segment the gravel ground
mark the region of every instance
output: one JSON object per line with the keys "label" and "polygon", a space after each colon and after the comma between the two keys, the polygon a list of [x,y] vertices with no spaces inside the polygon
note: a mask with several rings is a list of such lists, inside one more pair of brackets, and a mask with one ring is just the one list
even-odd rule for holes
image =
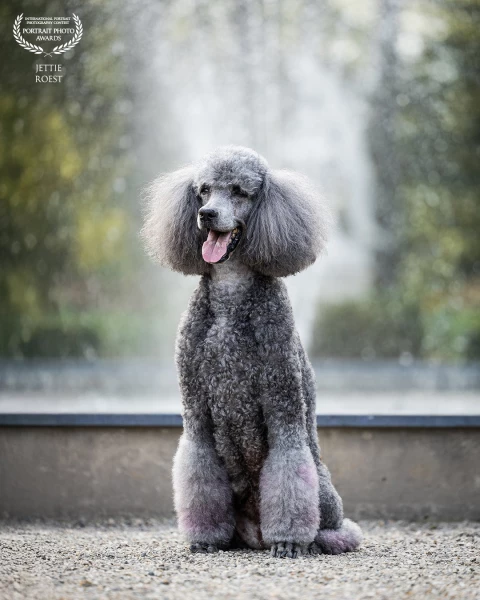
{"label": "gravel ground", "polygon": [[303,557],[296,560],[271,558],[268,552],[232,551],[209,555],[192,555],[172,525],[136,521],[129,525],[111,521],[97,526],[36,524],[0,524],[0,599],[66,600],[108,598],[223,599],[283,599],[312,598],[353,600],[372,598],[385,600],[443,598],[480,599],[480,524],[469,523],[424,525],[395,522],[362,522],[366,540],[358,552],[336,556]]}

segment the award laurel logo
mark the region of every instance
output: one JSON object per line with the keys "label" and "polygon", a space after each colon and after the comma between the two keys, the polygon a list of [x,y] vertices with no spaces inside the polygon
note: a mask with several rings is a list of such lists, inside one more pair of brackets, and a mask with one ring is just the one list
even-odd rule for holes
{"label": "award laurel logo", "polygon": [[[71,17],[26,17],[24,22],[31,27],[22,27],[24,17],[23,13],[16,17],[13,26],[13,36],[16,42],[24,49],[34,54],[52,58],[56,55],[60,55],[74,48],[81,41],[83,34],[83,26],[79,17],[75,14]],[[41,75],[36,75],[35,81],[39,83],[60,83],[63,78],[63,64],[35,64],[36,73],[45,73]],[[74,35],[71,39],[61,44],[56,45],[53,49],[48,51],[43,47],[32,41],[25,39],[24,35],[33,35],[37,35],[35,42],[41,41],[54,42],[63,41],[65,35]],[[75,28],[67,27],[73,17]]]}
{"label": "award laurel logo", "polygon": [[42,47],[31,43],[26,40],[23,37],[20,30],[20,26],[23,18],[23,14],[20,14],[15,20],[13,27],[13,35],[18,44],[25,49],[36,54],[44,54],[44,56],[52,56],[52,54],[61,54],[69,50],[78,44],[82,37],[83,33],[83,27],[80,19],[77,15],[73,14],[73,19],[75,23],[75,33],[73,38],[68,42],[62,45],[56,46],[50,53],[45,51]]}

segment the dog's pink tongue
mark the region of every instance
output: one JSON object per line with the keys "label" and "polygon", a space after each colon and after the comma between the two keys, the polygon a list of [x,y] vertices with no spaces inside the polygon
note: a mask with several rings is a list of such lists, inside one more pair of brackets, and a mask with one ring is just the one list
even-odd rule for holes
{"label": "dog's pink tongue", "polygon": [[230,238],[231,232],[222,233],[210,230],[207,238],[202,247],[202,255],[204,260],[209,263],[216,263],[226,254],[227,250],[228,242]]}

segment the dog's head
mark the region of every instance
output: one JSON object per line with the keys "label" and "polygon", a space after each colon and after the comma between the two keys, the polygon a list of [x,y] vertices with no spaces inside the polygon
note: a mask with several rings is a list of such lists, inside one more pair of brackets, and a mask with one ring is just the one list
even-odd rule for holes
{"label": "dog's head", "polygon": [[244,147],[229,146],[219,148],[200,161],[158,179],[147,191],[146,218],[142,232],[149,254],[163,265],[186,274],[201,274],[209,272],[212,264],[224,263],[235,251],[241,261],[260,273],[278,277],[297,273],[312,263],[324,247],[329,217],[319,195],[307,179],[292,172],[271,170],[265,160],[255,152]]}

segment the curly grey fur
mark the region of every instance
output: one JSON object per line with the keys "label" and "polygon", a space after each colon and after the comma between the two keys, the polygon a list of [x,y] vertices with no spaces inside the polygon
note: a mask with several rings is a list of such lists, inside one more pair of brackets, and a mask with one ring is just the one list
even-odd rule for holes
{"label": "curly grey fur", "polygon": [[349,519],[344,519],[340,528],[336,530],[330,529],[320,529],[316,535],[312,550],[313,553],[339,554],[355,550],[361,544],[363,537],[360,527],[355,523]]}
{"label": "curly grey fur", "polygon": [[145,207],[145,217],[142,234],[148,254],[162,265],[185,274],[203,274],[209,271],[208,265],[203,261],[201,254],[201,247],[206,238],[205,233],[197,228],[196,221],[197,213],[200,206],[193,187],[193,178],[195,171],[194,166],[187,166],[173,173],[161,177],[151,184],[145,191],[144,197]]}
{"label": "curly grey fur", "polygon": [[[285,285],[277,276],[295,273],[311,263],[326,244],[326,213],[311,185],[297,175],[270,171],[265,160],[249,149],[229,147],[218,150],[199,163],[160,179],[149,192],[150,206],[143,231],[149,252],[163,264],[187,274],[198,273],[203,276],[181,321],[176,344],[176,361],[183,401],[184,432],[174,462],[173,476],[175,503],[180,527],[192,545],[192,551],[209,552],[219,547],[272,548],[272,555],[296,557],[304,551],[334,553],[354,550],[362,540],[359,526],[343,518],[342,502],[332,483],[328,469],[321,460],[316,431],[314,374],[295,329],[293,316]],[[209,264],[202,260],[201,245],[205,237],[204,224],[197,214],[200,207],[215,207],[212,229],[221,231],[239,222],[244,233],[239,246],[225,263]],[[234,186],[241,186],[242,194],[237,193]]]}
{"label": "curly grey fur", "polygon": [[236,146],[227,146],[219,148],[207,155],[197,163],[194,181],[194,186],[197,193],[202,183],[213,184],[220,181],[222,185],[241,185],[251,195],[257,193],[268,170],[268,165],[264,158],[250,149]]}
{"label": "curly grey fur", "polygon": [[325,247],[328,227],[331,221],[329,213],[319,194],[305,177],[289,171],[270,169],[265,159],[250,149],[228,145],[218,149],[196,163],[182,168],[175,172],[161,177],[144,191],[145,220],[142,232],[148,254],[162,265],[187,275],[211,273],[211,267],[202,260],[201,247],[206,238],[205,232],[197,227],[197,213],[202,204],[198,194],[202,184],[212,185],[216,183],[223,189],[240,184],[253,200],[248,216],[246,233],[238,251],[242,256],[242,262],[258,272],[276,277],[281,277],[294,274],[309,266]]}
{"label": "curly grey fur", "polygon": [[282,277],[297,273],[312,264],[325,246],[329,217],[318,193],[307,179],[295,173],[284,170],[267,172],[256,204],[248,220],[246,242],[243,248],[243,262],[259,272],[276,277]]}

